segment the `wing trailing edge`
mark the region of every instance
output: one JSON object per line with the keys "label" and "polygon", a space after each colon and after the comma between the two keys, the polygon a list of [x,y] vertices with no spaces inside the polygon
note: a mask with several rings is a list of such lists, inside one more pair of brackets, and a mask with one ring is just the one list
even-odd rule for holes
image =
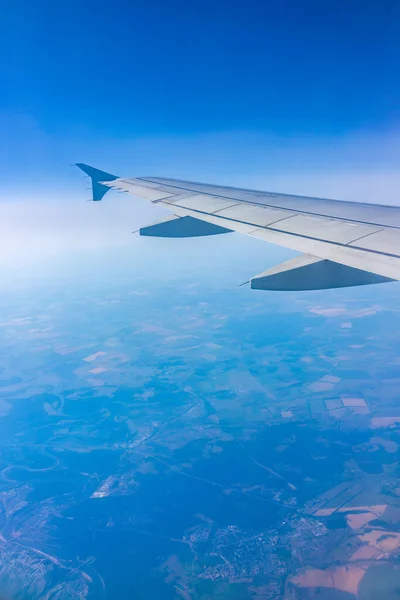
{"label": "wing trailing edge", "polygon": [[310,255],[302,255],[272,268],[254,277],[250,281],[252,289],[264,290],[287,291],[315,290],[357,286],[388,282],[395,280],[383,276],[328,260],[321,259]]}

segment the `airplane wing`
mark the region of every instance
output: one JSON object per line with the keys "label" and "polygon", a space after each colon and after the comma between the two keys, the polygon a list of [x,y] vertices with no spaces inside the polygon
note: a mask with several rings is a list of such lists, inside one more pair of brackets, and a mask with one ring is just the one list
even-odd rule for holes
{"label": "airplane wing", "polygon": [[382,205],[340,201],[204,184],[158,177],[121,178],[78,162],[78,167],[92,178],[93,201],[101,200],[107,191],[111,188],[126,192],[172,211],[171,217],[159,223],[140,229],[140,235],[160,237],[185,237],[204,236],[232,232],[238,232],[298,251],[302,255],[251,278],[250,282],[252,289],[273,290],[304,290],[334,288],[386,282],[400,279],[400,208]]}

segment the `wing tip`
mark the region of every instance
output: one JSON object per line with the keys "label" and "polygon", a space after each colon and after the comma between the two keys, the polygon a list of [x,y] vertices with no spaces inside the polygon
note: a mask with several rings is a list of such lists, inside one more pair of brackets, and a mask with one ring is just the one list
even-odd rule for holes
{"label": "wing tip", "polygon": [[100,201],[104,196],[110,189],[107,185],[103,185],[102,181],[103,182],[109,182],[118,179],[118,176],[112,174],[101,170],[84,163],[75,163],[75,165],[87,175],[91,178],[92,184],[92,201]]}

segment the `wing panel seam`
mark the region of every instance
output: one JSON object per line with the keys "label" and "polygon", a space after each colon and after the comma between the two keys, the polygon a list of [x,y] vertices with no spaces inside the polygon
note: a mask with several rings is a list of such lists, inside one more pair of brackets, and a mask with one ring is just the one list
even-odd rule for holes
{"label": "wing panel seam", "polygon": [[347,243],[346,246],[348,246],[353,247],[350,245],[361,240],[365,238],[376,234],[382,231],[386,228],[382,228],[375,231],[371,232],[370,232],[359,237]]}
{"label": "wing panel seam", "polygon": [[[387,226],[381,223],[376,223],[349,218],[344,218],[327,215],[322,213],[306,211],[297,209],[282,207],[271,204],[262,204],[259,202],[253,202],[246,200],[238,200],[239,205],[240,203],[268,208],[277,209],[284,211],[293,212],[306,215],[331,219],[336,221],[378,226],[386,228],[400,230],[400,226]],[[201,192],[178,186],[170,186],[166,184],[169,187],[173,187],[187,191],[191,191],[197,195],[212,195],[218,198],[222,198],[226,199],[235,200],[235,198],[220,194]],[[296,196],[300,198],[307,200],[328,200],[334,202],[346,204],[350,204],[350,202],[318,198]],[[355,205],[360,204],[360,206],[371,206],[387,208],[397,208],[384,205],[370,205],[363,203],[358,203],[352,202]],[[228,188],[237,191],[255,191],[236,188]],[[284,194],[276,194],[276,197],[285,196]],[[288,197],[297,197],[295,196],[286,195]],[[144,181],[147,181],[143,178]]]}

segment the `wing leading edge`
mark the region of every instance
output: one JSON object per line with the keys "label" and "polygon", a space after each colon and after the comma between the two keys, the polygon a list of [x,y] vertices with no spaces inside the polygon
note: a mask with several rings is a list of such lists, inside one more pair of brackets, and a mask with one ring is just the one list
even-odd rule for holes
{"label": "wing leading edge", "polygon": [[335,288],[386,282],[400,279],[400,208],[395,207],[315,198],[212,185],[162,178],[148,177],[127,179],[78,163],[79,167],[92,179],[93,200],[101,200],[109,189],[113,188],[133,195],[159,205],[171,211],[173,215],[162,222],[140,229],[140,235],[163,237],[185,237],[204,236],[232,232],[238,232],[298,251],[304,255],[252,278],[250,282],[252,289],[273,290],[303,290]]}

